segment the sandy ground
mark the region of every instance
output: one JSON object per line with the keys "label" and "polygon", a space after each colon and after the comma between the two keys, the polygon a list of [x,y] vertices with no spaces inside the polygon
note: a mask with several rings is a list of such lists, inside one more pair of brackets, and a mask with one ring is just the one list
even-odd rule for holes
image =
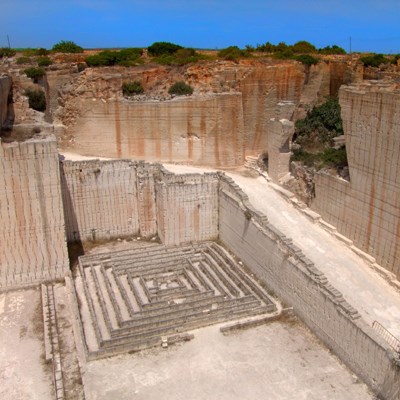
{"label": "sandy ground", "polygon": [[0,293],[0,399],[5,400],[54,400],[54,395],[52,387],[52,365],[45,363],[44,354],[42,311],[40,290],[38,288],[11,292]]}
{"label": "sandy ground", "polygon": [[217,325],[194,331],[195,337],[192,341],[165,349],[157,348],[130,355],[126,355],[90,362],[86,365],[84,377],[86,400],[161,400],[250,400],[254,399],[273,400],[293,399],[322,400],[334,399],[363,400],[374,399],[364,383],[362,383],[322,346],[316,340],[300,323],[286,322],[278,322],[225,336],[220,333]]}

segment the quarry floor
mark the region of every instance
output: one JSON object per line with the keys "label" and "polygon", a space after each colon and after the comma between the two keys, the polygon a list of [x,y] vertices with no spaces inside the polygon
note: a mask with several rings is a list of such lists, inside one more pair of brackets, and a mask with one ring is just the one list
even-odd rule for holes
{"label": "quarry floor", "polygon": [[246,399],[287,400],[369,399],[373,398],[365,384],[360,382],[324,348],[315,340],[313,336],[298,323],[284,322],[278,322],[225,336],[220,333],[217,325],[193,331],[195,338],[189,342],[164,349],[159,348],[145,351],[132,355],[127,355],[91,362],[87,365],[84,379],[86,400],[128,400],[132,399],[145,400],[189,400],[241,400]]}
{"label": "quarry floor", "polygon": [[[255,399],[278,400],[325,400],[332,399],[365,400],[374,398],[365,384],[361,382],[306,329],[298,320],[286,319],[255,328],[224,335],[219,331],[220,324],[193,331],[194,337],[191,341],[171,346],[166,349],[159,348],[88,362],[81,359],[80,367],[85,395],[80,388],[80,379],[76,380],[76,352],[72,345],[74,336],[67,321],[74,320],[66,304],[67,292],[66,287],[60,283],[55,286],[58,320],[62,326],[60,340],[68,343],[68,350],[62,353],[63,374],[67,400],[129,400],[133,399],[158,400],[232,400]],[[0,398],[10,400],[49,400],[54,398],[51,379],[51,365],[44,361],[43,327],[41,312],[41,297],[40,288],[0,293]],[[75,378],[75,384],[67,381]]]}
{"label": "quarry floor", "polygon": [[[232,400],[239,399],[374,399],[368,389],[299,322],[282,321],[224,336],[220,333],[217,325],[194,331],[195,338],[189,342],[163,349],[156,349],[85,363],[81,367],[86,400],[127,399],[228,399]],[[400,338],[400,294],[343,243],[317,225],[313,223],[277,193],[264,177],[247,170],[226,172],[244,191],[255,208],[264,213],[272,224],[293,240],[327,277],[333,286],[342,292],[347,301],[358,310],[367,323],[377,320],[395,335]],[[27,319],[21,317],[11,325],[7,323],[7,304],[14,304],[13,296],[24,292],[0,293],[0,398],[21,399],[50,398],[51,375],[43,363],[43,350],[39,331],[29,337],[20,333],[26,331]],[[165,168],[175,173],[210,172],[211,169],[169,164]],[[15,386],[25,379],[24,374],[29,377],[27,383],[35,381],[41,394],[35,397]],[[33,347],[28,360],[35,372],[32,380],[24,364],[27,350],[14,352],[14,348],[25,345]],[[32,300],[26,300],[28,309],[34,307],[35,302],[40,302],[40,292],[32,291]],[[72,156],[64,154],[69,159],[83,159],[78,155]],[[12,365],[21,365],[21,372]]]}
{"label": "quarry floor", "polygon": [[43,335],[43,323],[40,288],[0,293],[0,399],[9,400],[50,400],[54,398],[54,394],[52,386],[52,368],[51,363],[45,363]]}

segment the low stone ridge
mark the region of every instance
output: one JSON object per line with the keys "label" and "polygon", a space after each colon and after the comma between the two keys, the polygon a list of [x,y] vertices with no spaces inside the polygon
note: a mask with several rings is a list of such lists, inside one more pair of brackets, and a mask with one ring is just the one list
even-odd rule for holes
{"label": "low stone ridge", "polygon": [[246,274],[237,262],[221,247],[213,242],[205,242],[196,244],[183,246],[153,246],[137,249],[80,257],[79,268],[74,284],[88,360],[127,351],[138,350],[160,344],[167,337],[212,324],[268,313],[276,311],[276,306],[262,287],[253,279]]}

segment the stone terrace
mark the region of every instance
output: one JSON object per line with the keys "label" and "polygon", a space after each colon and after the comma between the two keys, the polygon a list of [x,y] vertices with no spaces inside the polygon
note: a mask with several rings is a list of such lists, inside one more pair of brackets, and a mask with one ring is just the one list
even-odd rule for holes
{"label": "stone terrace", "polygon": [[78,274],[74,280],[88,359],[92,359],[132,350],[137,350],[160,344],[166,337],[179,334],[208,325],[276,311],[276,307],[262,287],[253,279],[246,274],[240,266],[228,253],[214,242],[204,242],[192,245],[168,247],[162,245],[95,255],[80,257]]}

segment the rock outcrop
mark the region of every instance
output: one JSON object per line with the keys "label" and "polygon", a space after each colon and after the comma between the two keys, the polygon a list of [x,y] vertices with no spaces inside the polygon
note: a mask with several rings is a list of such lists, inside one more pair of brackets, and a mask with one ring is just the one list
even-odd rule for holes
{"label": "rock outcrop", "polygon": [[354,86],[343,86],[340,91],[340,99],[350,175],[350,182],[322,173],[316,176],[315,185],[316,197],[313,203],[313,208],[320,213],[325,220],[337,227],[338,231],[352,240],[361,249],[375,257],[379,264],[400,278],[400,184],[400,164],[398,159],[400,152],[400,85],[381,82],[370,82]]}

